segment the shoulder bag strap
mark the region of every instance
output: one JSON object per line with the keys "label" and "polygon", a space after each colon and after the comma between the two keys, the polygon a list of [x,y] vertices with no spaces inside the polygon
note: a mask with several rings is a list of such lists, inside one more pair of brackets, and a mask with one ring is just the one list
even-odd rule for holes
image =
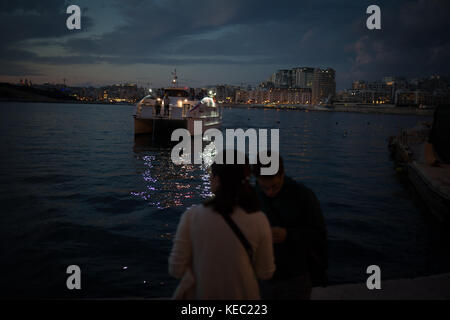
{"label": "shoulder bag strap", "polygon": [[250,244],[247,239],[237,225],[232,219],[230,215],[226,214],[226,215],[221,214],[227,223],[239,239],[244,247],[250,259],[251,264],[253,260],[252,258],[253,256],[253,250]]}

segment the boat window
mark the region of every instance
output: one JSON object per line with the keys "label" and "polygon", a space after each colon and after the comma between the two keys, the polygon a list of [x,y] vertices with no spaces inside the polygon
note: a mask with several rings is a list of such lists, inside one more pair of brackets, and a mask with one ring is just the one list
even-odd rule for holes
{"label": "boat window", "polygon": [[165,90],[164,92],[168,94],[169,97],[190,97],[189,92],[182,90]]}

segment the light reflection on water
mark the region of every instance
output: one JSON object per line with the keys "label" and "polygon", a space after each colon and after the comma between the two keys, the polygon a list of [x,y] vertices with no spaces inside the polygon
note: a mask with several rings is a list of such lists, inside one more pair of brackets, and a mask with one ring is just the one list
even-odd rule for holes
{"label": "light reflection on water", "polygon": [[[145,189],[132,191],[129,193],[133,196],[138,197],[146,201],[150,206],[162,209],[184,206],[190,204],[192,200],[200,198],[205,199],[211,196],[208,168],[213,162],[217,151],[214,142],[203,141],[200,156],[203,160],[202,164],[175,164],[171,157],[172,151],[171,145],[165,141],[152,142],[151,137],[143,137],[136,138],[134,151],[137,159],[142,161],[144,169],[140,174],[145,183]],[[194,140],[191,140],[190,152],[185,152],[180,158],[194,159]]]}

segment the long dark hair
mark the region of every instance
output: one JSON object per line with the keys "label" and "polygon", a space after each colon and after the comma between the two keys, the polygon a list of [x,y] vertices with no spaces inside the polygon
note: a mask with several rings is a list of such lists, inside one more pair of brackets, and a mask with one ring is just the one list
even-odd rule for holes
{"label": "long dark hair", "polygon": [[226,156],[225,150],[222,152],[223,156],[224,164],[219,164],[215,162],[211,165],[211,174],[219,178],[219,185],[213,198],[203,204],[207,207],[211,207],[217,212],[224,215],[231,214],[236,206],[238,206],[248,213],[253,213],[260,210],[259,202],[257,195],[250,182],[251,169],[247,157],[245,156],[245,164],[237,164],[237,157],[238,151],[234,150],[226,150],[226,152],[233,152],[234,164],[225,164]]}

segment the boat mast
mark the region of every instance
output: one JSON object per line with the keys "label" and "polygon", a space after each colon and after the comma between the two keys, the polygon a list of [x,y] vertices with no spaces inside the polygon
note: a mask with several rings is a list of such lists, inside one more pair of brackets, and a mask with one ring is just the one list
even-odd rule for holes
{"label": "boat mast", "polygon": [[178,84],[176,70],[175,68],[173,73],[172,71],[173,78],[172,81],[172,85],[175,87],[177,87]]}

